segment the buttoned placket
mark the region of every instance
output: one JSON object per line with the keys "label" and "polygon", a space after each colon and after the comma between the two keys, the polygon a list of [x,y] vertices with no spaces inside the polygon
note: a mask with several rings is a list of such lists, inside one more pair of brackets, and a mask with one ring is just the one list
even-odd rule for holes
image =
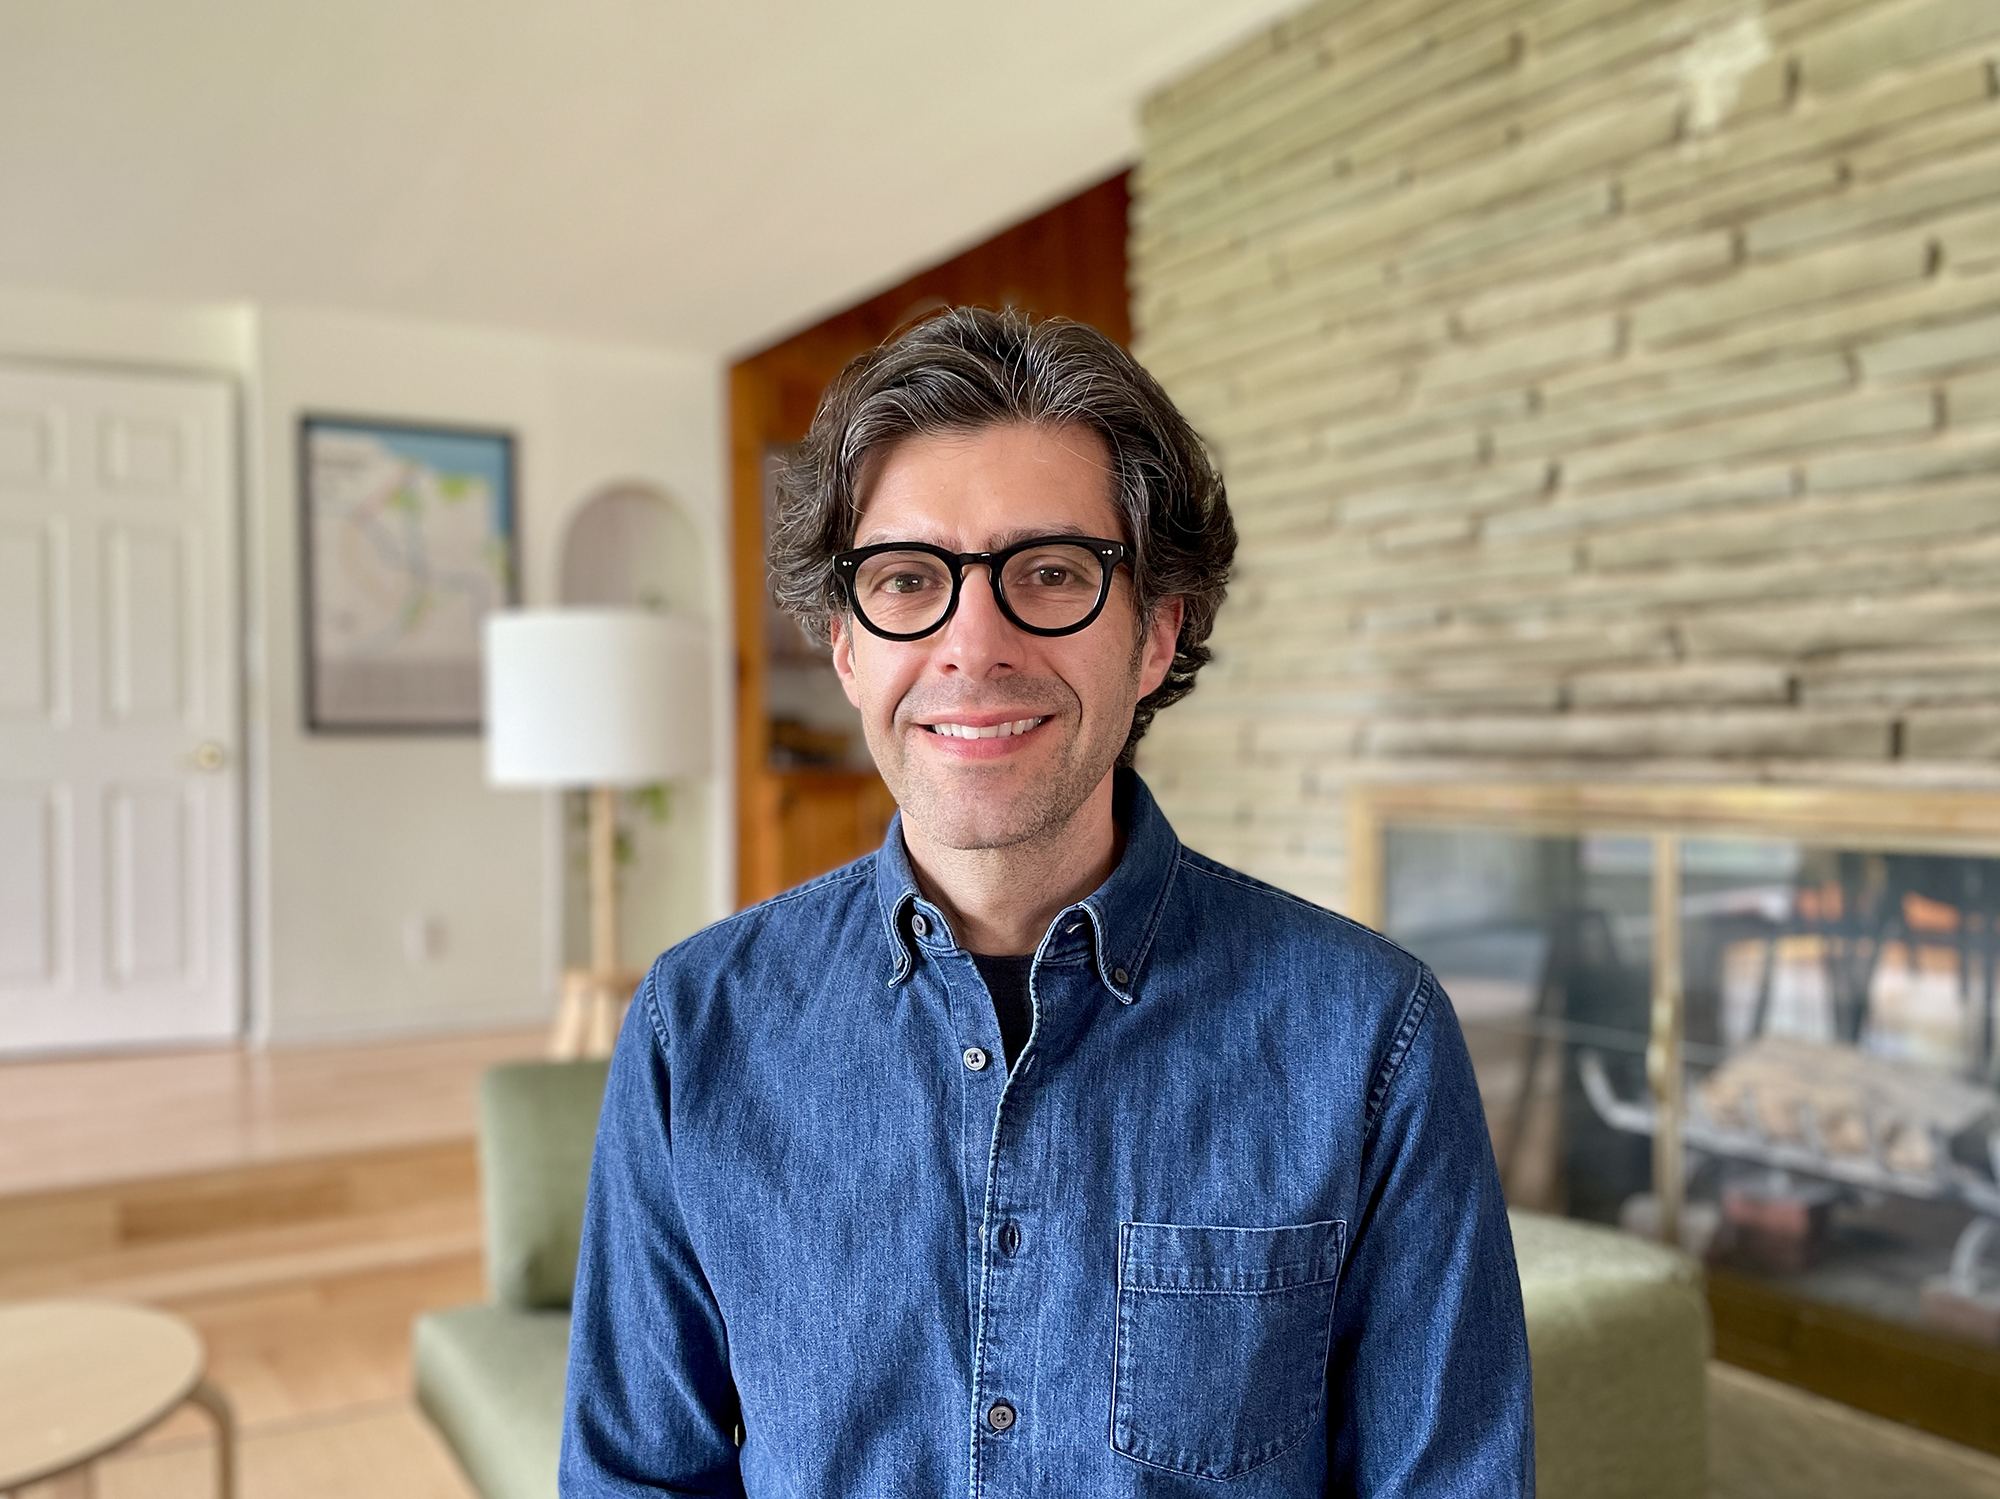
{"label": "buttoned placket", "polygon": [[[976,1239],[976,1273],[969,1282],[975,1307],[968,1493],[976,1497],[1028,1491],[1035,1486],[1030,1456],[1038,1446],[1032,1412],[1021,1407],[1034,1372],[1021,1364],[1038,1341],[1033,1323],[1044,1301],[1032,1288],[1046,1270],[1035,1249],[1037,1223],[1052,1185],[1038,1179],[1034,1163],[1048,1158],[1048,1150],[1036,1148],[1036,1132],[1047,1127],[1050,1043],[1055,1014],[1094,978],[1093,923],[1087,911],[1079,906],[1062,912],[1052,924],[1030,971],[1031,1035],[1002,1087],[981,1096],[989,1105],[984,1185]],[[991,998],[968,957],[965,974],[987,1014],[992,1014]],[[977,1109],[966,1110],[968,1136],[976,1133]],[[1021,1475],[1018,1484],[1003,1481],[1010,1470]]]}
{"label": "buttoned placket", "polygon": [[1092,1013],[1117,1012],[1134,1003],[1138,949],[1127,958],[1091,899],[1064,910],[1052,923],[1030,970],[1031,1034],[1010,1075],[992,999],[971,955],[958,947],[943,913],[908,888],[888,915],[895,942],[889,983],[938,997],[947,1012],[951,1049],[939,1058],[954,1073],[961,1101],[958,1157],[966,1219],[966,1279],[971,1362],[968,1416],[968,1494],[976,1499],[1031,1491],[1036,1485],[1034,1454],[1048,1442],[1035,1431],[1035,1413],[1025,1402],[1037,1371],[1025,1365],[1036,1347],[1058,1345],[1062,1337],[1035,1325],[1045,1300],[1033,1287],[1049,1272],[1037,1250],[1040,1217],[1053,1197],[1054,1184],[1037,1179],[1034,1163],[1051,1158],[1050,1143],[1039,1135],[1069,1105],[1049,1098],[1057,1076],[1048,1070]]}
{"label": "buttoned placket", "polygon": [[957,947],[946,920],[920,900],[913,903],[906,925],[912,939],[910,981],[941,996],[948,1014],[955,1051],[939,1063],[954,1068],[959,1091],[961,1191],[966,1215],[967,1334],[972,1351],[968,1414],[971,1430],[971,1491],[978,1491],[980,1440],[1010,1433],[1021,1418],[1015,1397],[982,1376],[979,1355],[987,1280],[987,1251],[993,1232],[989,1217],[994,1158],[1004,1101],[1027,1066],[1033,1039],[1009,1075],[997,1015],[972,955]]}
{"label": "buttoned placket", "polygon": [[[970,954],[958,948],[945,916],[919,897],[908,897],[891,921],[905,934],[891,984],[910,984],[920,997],[941,1005],[946,1018],[948,1047],[940,1053],[938,1066],[951,1069],[959,1100],[959,1183],[965,1223],[966,1333],[969,1347],[977,1343],[983,1209],[995,1116],[1010,1081],[997,1016]],[[972,1392],[977,1424],[984,1429],[986,1413]]]}

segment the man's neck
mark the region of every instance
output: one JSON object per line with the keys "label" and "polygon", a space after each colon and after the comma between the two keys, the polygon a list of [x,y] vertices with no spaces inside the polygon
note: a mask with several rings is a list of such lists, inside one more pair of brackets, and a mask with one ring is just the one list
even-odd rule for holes
{"label": "man's neck", "polygon": [[960,944],[969,951],[994,956],[1034,953],[1056,913],[1098,889],[1116,867],[1124,839],[1113,813],[1114,774],[1110,773],[1067,823],[1034,840],[999,848],[965,850],[937,845],[906,818],[902,826],[905,846],[922,893],[944,911]]}

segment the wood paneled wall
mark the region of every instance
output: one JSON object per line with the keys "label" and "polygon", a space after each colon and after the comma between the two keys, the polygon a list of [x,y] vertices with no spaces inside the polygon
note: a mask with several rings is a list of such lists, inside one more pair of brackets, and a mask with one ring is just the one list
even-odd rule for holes
{"label": "wood paneled wall", "polygon": [[731,367],[730,386],[739,731],[739,901],[747,905],[863,854],[878,843],[895,806],[875,774],[772,768],[765,687],[768,661],[764,605],[768,587],[763,532],[764,463],[769,448],[802,440],[824,389],[847,361],[932,311],[951,305],[1015,306],[1039,316],[1071,316],[1129,344],[1130,318],[1126,280],[1127,182],[1123,172]]}

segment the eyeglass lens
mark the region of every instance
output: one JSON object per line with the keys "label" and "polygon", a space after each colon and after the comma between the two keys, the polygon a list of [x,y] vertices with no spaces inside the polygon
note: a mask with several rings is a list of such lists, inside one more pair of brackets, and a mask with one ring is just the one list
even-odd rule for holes
{"label": "eyeglass lens", "polygon": [[[1104,561],[1088,547],[1051,541],[1008,557],[998,581],[1006,602],[1021,622],[1035,629],[1063,629],[1081,622],[1096,607],[1103,585]],[[884,552],[865,558],[854,572],[854,605],[870,624],[898,635],[931,628],[947,613],[953,596],[950,566],[933,554],[914,550]]]}

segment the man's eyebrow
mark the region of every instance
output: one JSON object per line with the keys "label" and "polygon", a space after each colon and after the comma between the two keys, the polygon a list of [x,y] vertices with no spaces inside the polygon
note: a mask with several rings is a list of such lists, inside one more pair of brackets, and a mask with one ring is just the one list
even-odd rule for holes
{"label": "man's eyebrow", "polygon": [[1087,534],[1080,525],[1064,525],[1016,528],[1001,534],[990,549],[996,551],[1029,539],[1050,536],[1081,537]]}
{"label": "man's eyebrow", "polygon": [[879,528],[874,530],[857,534],[852,545],[858,547],[894,542],[915,542],[941,546],[945,544],[938,533],[920,533],[898,532]]}
{"label": "man's eyebrow", "polygon": [[[1082,537],[1088,534],[1081,526],[1074,524],[1045,524],[1012,528],[995,536],[988,545],[977,550],[996,552],[1023,541],[1047,536]],[[893,542],[919,542],[952,551],[956,550],[941,533],[919,534],[895,534],[883,529],[858,536],[852,545],[858,547]]]}

